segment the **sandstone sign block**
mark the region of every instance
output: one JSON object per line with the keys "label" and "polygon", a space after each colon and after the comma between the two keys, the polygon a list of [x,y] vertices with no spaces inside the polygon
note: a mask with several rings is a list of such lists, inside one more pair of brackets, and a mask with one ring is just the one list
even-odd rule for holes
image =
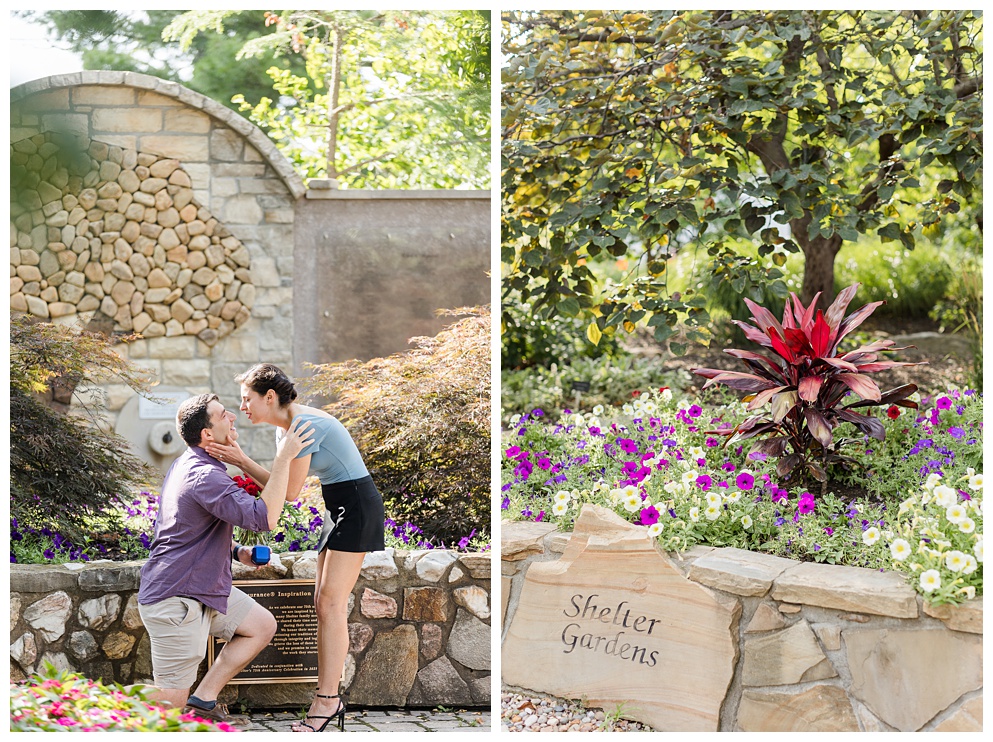
{"label": "sandstone sign block", "polygon": [[584,697],[594,706],[613,707],[623,703],[628,715],[663,731],[718,731],[722,704],[730,686],[736,664],[739,604],[719,598],[710,589],[689,581],[655,545],[642,527],[634,526],[604,508],[585,505],[564,554],[558,561],[532,563],[526,575],[516,611],[505,635],[502,668],[505,683],[568,698]]}

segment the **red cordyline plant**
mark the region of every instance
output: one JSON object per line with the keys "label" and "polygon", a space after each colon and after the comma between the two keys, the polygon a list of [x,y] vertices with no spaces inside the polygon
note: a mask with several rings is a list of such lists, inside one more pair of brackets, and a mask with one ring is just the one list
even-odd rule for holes
{"label": "red cordyline plant", "polygon": [[[773,357],[745,350],[725,349],[727,353],[743,361],[753,373],[702,368],[692,371],[708,379],[704,388],[718,383],[749,394],[744,398],[750,411],[770,405],[769,413],[748,418],[729,431],[712,431],[728,436],[727,444],[760,436],[764,438],[750,450],[779,458],[777,473],[785,478],[798,469],[803,477],[807,474],[826,484],[828,464],[854,464],[854,459],[837,453],[838,449],[856,439],[835,439],[833,430],[843,422],[853,423],[863,433],[882,441],[886,435],[882,423],[872,415],[860,414],[854,409],[892,404],[917,409],[917,403],[907,398],[918,390],[915,384],[907,384],[883,393],[868,374],[899,366],[920,364],[879,360],[879,353],[898,351],[891,340],[878,340],[844,353],[839,353],[840,342],[884,302],[872,302],[843,317],[860,284],[856,283],[840,292],[826,312],[816,309],[819,292],[806,308],[794,293],[786,304],[781,323],[769,311],[746,298],[755,325],[737,321],[747,338],[774,352]],[[849,390],[861,400],[841,405]]]}

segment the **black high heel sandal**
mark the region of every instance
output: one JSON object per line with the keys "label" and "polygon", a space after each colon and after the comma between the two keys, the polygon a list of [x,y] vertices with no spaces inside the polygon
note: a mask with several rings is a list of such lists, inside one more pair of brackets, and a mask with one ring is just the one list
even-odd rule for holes
{"label": "black high heel sandal", "polygon": [[[339,706],[336,712],[332,716],[312,715],[308,715],[300,724],[310,729],[314,732],[323,732],[329,724],[337,718],[339,731],[344,732],[344,726],[346,705],[342,699],[343,694],[327,695],[317,693],[315,697],[329,699],[339,698]],[[323,719],[324,721],[318,729],[307,723],[306,719],[312,718],[318,720]]]}

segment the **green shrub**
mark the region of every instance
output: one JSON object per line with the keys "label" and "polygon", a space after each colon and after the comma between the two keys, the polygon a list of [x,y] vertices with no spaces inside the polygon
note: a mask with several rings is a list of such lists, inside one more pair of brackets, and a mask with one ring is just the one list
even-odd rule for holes
{"label": "green shrub", "polygon": [[416,523],[427,536],[451,545],[475,531],[478,536],[490,529],[490,314],[486,308],[452,310],[451,315],[469,315],[432,338],[413,338],[414,349],[385,358],[314,366],[315,372],[307,384],[308,391],[336,400],[325,408],[340,419],[353,436],[385,501],[387,516],[395,521]]}
{"label": "green shrub", "polygon": [[[563,409],[591,409],[597,405],[613,407],[630,400],[633,392],[664,386],[679,390],[685,389],[691,382],[689,374],[683,371],[668,371],[662,358],[649,358],[630,355],[617,358],[577,358],[569,365],[552,364],[549,368],[535,367],[519,370],[506,370],[502,372],[501,395],[501,415],[504,426],[515,414],[523,414],[535,409],[540,409],[547,413],[556,414]],[[589,382],[590,389],[581,393],[578,407],[572,381]]]}
{"label": "green shrub", "polygon": [[503,368],[519,369],[537,366],[548,367],[556,363],[583,358],[614,357],[621,352],[616,335],[603,337],[598,345],[594,345],[586,339],[586,323],[579,319],[556,315],[546,319],[538,317],[530,306],[517,304],[509,300],[502,308],[501,349],[501,364]]}
{"label": "green shrub", "polygon": [[848,244],[839,252],[835,266],[835,288],[857,283],[861,283],[860,298],[865,302],[886,301],[877,314],[907,318],[924,318],[947,295],[952,286],[953,270],[943,252],[928,242],[922,242],[912,251],[905,250],[899,241],[885,244]]}
{"label": "green shrub", "polygon": [[225,723],[216,724],[173,709],[166,710],[149,702],[143,686],[133,686],[127,689],[118,684],[106,685],[67,671],[58,672],[48,663],[43,671],[16,685],[12,684],[10,692],[10,731],[37,732],[229,732],[237,730]]}
{"label": "green shrub", "polygon": [[87,519],[111,517],[120,501],[129,501],[134,486],[143,484],[152,474],[150,467],[132,454],[128,441],[91,423],[100,413],[99,401],[79,405],[79,413],[62,414],[46,403],[43,395],[53,394],[66,403],[80,386],[113,379],[140,391],[148,389],[148,380],[112,350],[112,340],[102,335],[30,320],[23,315],[11,315],[10,446],[11,515],[21,526],[52,529],[77,539],[92,531]]}

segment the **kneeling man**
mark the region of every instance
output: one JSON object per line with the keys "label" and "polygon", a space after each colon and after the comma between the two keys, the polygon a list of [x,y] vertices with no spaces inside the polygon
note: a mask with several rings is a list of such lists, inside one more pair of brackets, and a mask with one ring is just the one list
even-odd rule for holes
{"label": "kneeling man", "polygon": [[[289,464],[304,447],[311,434],[308,423],[292,429],[279,443],[271,475],[259,498],[252,497],[234,483],[221,462],[207,454],[204,446],[209,443],[227,444],[236,440],[235,414],[225,409],[216,395],[206,394],[184,401],[177,414],[177,430],[189,448],[172,465],[164,481],[149,559],[142,569],[138,598],[140,615],[150,637],[156,701],[216,721],[237,722],[217,700],[220,690],[271,641],[277,626],[271,613],[232,585],[232,527],[237,526],[254,531],[269,531],[277,524],[287,493]],[[188,695],[206,651],[208,634],[227,642],[192,696]],[[251,563],[250,549],[242,546],[234,556],[246,565]]]}

